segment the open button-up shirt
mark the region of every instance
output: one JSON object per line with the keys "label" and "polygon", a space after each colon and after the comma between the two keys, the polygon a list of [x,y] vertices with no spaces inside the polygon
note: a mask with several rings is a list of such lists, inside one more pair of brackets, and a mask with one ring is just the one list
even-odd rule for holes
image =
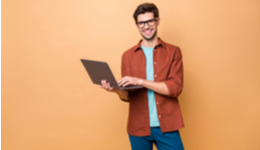
{"label": "open button-up shirt", "polygon": [[[155,99],[157,110],[157,114],[159,119],[161,131],[164,133],[180,129],[180,128],[184,127],[183,121],[180,108],[177,97],[181,93],[183,85],[183,74],[182,55],[180,49],[176,46],[164,42],[159,38],[158,44],[154,48],[153,60],[154,74],[154,82],[164,82],[168,88],[170,94],[167,96],[155,93]],[[140,89],[129,91],[129,114],[128,121],[127,130],[130,135],[137,136],[150,136],[149,111],[148,105],[147,88],[142,88],[144,89]],[[146,59],[141,47],[141,40],[139,43],[130,49],[124,52],[122,56],[122,64],[121,66],[122,76],[131,76],[146,79]]]}

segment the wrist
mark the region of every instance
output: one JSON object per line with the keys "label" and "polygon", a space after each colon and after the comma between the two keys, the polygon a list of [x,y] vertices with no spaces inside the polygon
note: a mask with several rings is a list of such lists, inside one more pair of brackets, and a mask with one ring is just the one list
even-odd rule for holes
{"label": "wrist", "polygon": [[138,86],[142,86],[144,81],[143,79],[140,79],[137,84]]}
{"label": "wrist", "polygon": [[119,95],[123,92],[122,91],[118,89],[115,89],[114,92]]}
{"label": "wrist", "polygon": [[128,100],[128,91],[124,90],[118,90],[116,91],[115,91],[120,98],[123,99]]}

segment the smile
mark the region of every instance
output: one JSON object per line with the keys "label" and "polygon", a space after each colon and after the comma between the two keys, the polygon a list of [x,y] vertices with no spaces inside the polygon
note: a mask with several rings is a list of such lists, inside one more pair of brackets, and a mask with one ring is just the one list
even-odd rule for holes
{"label": "smile", "polygon": [[152,33],[153,29],[145,29],[147,30],[143,30],[143,33],[146,35],[148,35]]}

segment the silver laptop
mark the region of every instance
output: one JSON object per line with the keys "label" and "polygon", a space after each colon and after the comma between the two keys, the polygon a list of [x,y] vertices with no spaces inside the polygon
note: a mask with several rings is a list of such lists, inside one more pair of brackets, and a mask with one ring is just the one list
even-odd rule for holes
{"label": "silver laptop", "polygon": [[101,80],[105,80],[109,83],[111,84],[109,85],[115,89],[127,90],[128,89],[137,89],[144,88],[141,86],[130,86],[122,87],[118,86],[117,82],[114,77],[114,76],[107,63],[105,62],[90,60],[85,59],[81,59],[81,61],[83,64],[91,79],[94,84],[102,85],[101,84]]}

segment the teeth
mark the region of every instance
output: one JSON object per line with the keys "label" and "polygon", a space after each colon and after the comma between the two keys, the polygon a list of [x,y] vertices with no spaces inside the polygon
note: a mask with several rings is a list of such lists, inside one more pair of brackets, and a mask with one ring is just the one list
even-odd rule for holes
{"label": "teeth", "polygon": [[151,33],[152,30],[146,30],[145,33],[147,34]]}

